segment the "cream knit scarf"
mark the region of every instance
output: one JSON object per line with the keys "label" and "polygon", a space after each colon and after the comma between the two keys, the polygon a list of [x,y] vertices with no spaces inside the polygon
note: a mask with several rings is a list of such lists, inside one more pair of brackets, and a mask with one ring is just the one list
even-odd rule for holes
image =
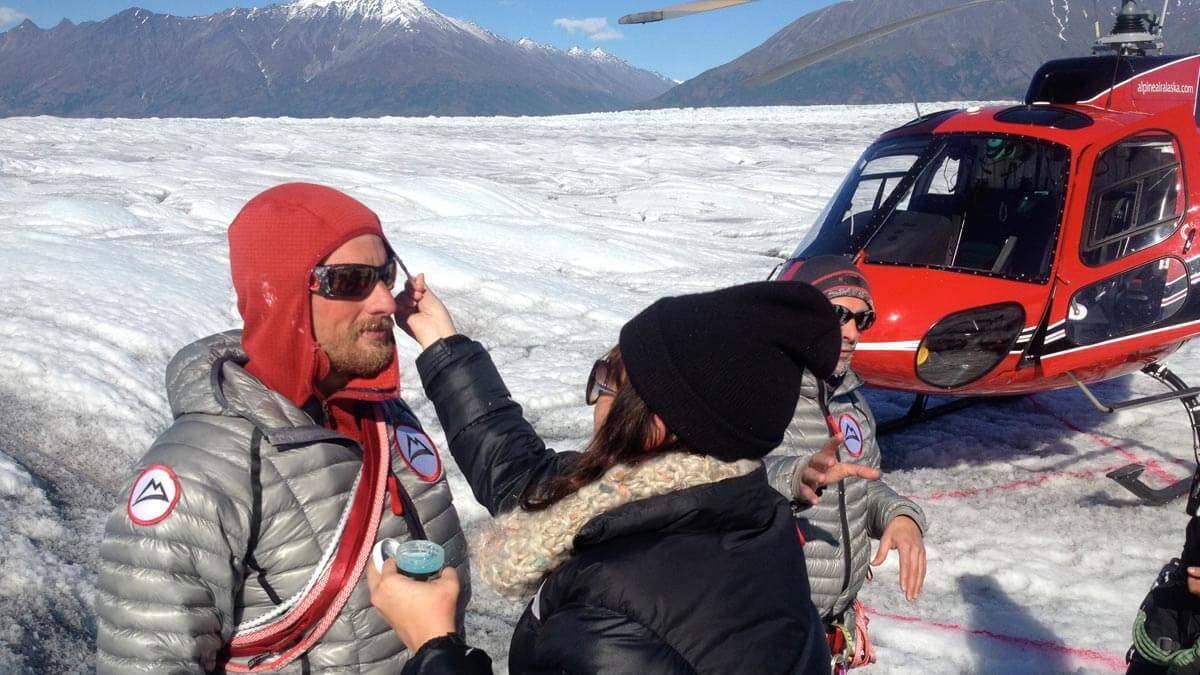
{"label": "cream knit scarf", "polygon": [[570,557],[574,538],[584,524],[594,517],[631,502],[748,474],[762,465],[760,460],[721,461],[712,457],[681,453],[669,453],[655,457],[635,466],[619,465],[610,469],[599,479],[542,511],[528,512],[518,508],[496,519],[477,540],[472,553],[472,564],[485,582],[503,596],[517,600],[530,598],[545,577]]}

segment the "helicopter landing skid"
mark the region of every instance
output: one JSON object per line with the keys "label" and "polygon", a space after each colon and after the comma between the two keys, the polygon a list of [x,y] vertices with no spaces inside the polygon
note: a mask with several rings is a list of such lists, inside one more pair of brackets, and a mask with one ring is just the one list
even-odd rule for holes
{"label": "helicopter landing skid", "polygon": [[891,434],[908,428],[920,423],[928,421],[978,404],[1017,397],[969,397],[961,398],[927,408],[928,395],[924,394],[916,394],[910,408],[903,416],[879,423],[877,428],[880,436]]}
{"label": "helicopter landing skid", "polygon": [[1132,463],[1110,472],[1106,475],[1128,490],[1148,505],[1157,506],[1165,504],[1187,494],[1191,483],[1191,479],[1182,479],[1157,489],[1151,487],[1140,478],[1145,469],[1143,465]]}
{"label": "helicopter landing skid", "polygon": [[1161,488],[1153,488],[1140,478],[1147,467],[1133,462],[1110,472],[1106,475],[1149,505],[1162,505],[1189,493],[1189,487],[1200,488],[1200,433],[1200,402],[1196,399],[1200,393],[1200,388],[1190,388],[1166,366],[1156,363],[1143,368],[1141,371],[1168,387],[1171,391],[1167,393],[1134,399],[1110,405],[1100,402],[1087,386],[1076,378],[1073,373],[1067,373],[1092,404],[1101,412],[1112,413],[1122,410],[1173,400],[1180,400],[1187,412],[1192,432],[1194,455],[1197,459],[1196,475],[1169,484]]}

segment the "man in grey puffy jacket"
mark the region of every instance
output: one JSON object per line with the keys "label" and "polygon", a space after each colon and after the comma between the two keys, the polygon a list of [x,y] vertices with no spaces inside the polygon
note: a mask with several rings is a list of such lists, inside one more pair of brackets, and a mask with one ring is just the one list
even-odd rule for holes
{"label": "man in grey puffy jacket", "polygon": [[400,395],[392,316],[406,311],[407,296],[392,297],[400,266],[375,214],[351,197],[327,187],[296,183],[274,187],[251,200],[229,226],[230,264],[244,329],[211,336],[185,348],[169,363],[166,380],[174,421],[140,461],[104,531],[96,602],[99,673],[304,672],[395,673],[405,660],[404,645],[372,607],[363,571],[373,544],[384,537],[427,538],[446,546],[448,562],[468,581],[465,543],[436,448]]}
{"label": "man in grey puffy jacket", "polygon": [[[768,475],[772,486],[787,498],[812,504],[800,512],[798,519],[814,603],[831,632],[831,647],[839,647],[837,625],[845,627],[846,649],[860,652],[855,666],[871,658],[865,641],[865,622],[858,622],[863,635],[856,635],[855,601],[872,565],[881,565],[893,548],[899,552],[900,586],[910,601],[917,599],[924,581],[926,563],[923,536],[927,523],[920,507],[879,480],[880,453],[875,434],[875,419],[862,392],[862,382],[849,367],[859,336],[875,319],[868,282],[853,264],[841,256],[823,256],[787,264],[777,278],[805,281],[822,290],[838,310],[842,323],[843,346],[837,371],[829,380],[819,381],[806,372],[797,409],[782,445],[767,459]],[[881,541],[876,556],[870,560],[871,538]]]}

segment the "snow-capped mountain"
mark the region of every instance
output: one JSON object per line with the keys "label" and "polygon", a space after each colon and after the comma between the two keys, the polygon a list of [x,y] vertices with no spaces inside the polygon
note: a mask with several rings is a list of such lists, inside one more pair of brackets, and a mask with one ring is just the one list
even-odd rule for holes
{"label": "snow-capped mountain", "polygon": [[378,19],[385,23],[402,22],[406,24],[424,19],[443,16],[430,9],[419,0],[296,0],[286,6],[292,15],[311,14],[315,12],[333,12],[345,17],[357,15],[366,18]]}
{"label": "snow-capped mountain", "polygon": [[510,41],[470,22],[440,14],[419,0],[296,0],[289,4],[249,9],[233,9],[202,17],[176,17],[133,8],[102,21],[76,24],[66,21],[46,31],[27,21],[0,35],[0,115],[125,116],[272,116],[493,115],[547,114],[615,110],[655,97],[674,85],[668,78],[632,66],[602,50],[563,50]]}

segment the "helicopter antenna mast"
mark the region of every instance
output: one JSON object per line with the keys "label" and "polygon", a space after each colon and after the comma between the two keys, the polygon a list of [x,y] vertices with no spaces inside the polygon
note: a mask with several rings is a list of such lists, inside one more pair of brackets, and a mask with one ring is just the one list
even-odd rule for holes
{"label": "helicopter antenna mast", "polygon": [[1109,108],[1123,57],[1145,56],[1148,50],[1153,50],[1156,55],[1161,55],[1164,45],[1162,35],[1162,23],[1152,12],[1139,10],[1136,0],[1122,0],[1122,5],[1109,35],[1099,38],[1093,43],[1092,55],[1100,55],[1110,52],[1116,56],[1113,66],[1113,82],[1108,91],[1105,108]]}
{"label": "helicopter antenna mast", "polygon": [[1093,55],[1099,55],[1108,52],[1115,52],[1119,57],[1144,56],[1149,49],[1161,55],[1163,49],[1162,24],[1152,11],[1140,11],[1135,0],[1123,0],[1121,9],[1116,18],[1113,28],[1108,36],[1098,38],[1094,43],[1092,49]]}

